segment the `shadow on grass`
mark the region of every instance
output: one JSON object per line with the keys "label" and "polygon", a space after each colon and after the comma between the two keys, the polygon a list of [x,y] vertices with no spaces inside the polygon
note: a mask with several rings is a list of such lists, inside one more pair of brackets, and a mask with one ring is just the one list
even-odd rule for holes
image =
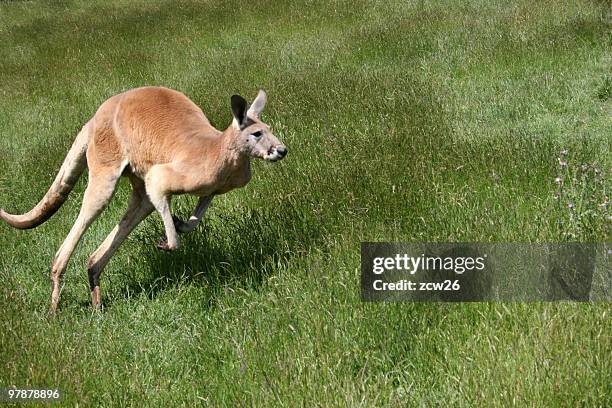
{"label": "shadow on grass", "polygon": [[165,291],[180,286],[196,286],[204,289],[206,302],[210,307],[218,295],[238,288],[259,289],[271,274],[285,268],[296,258],[305,257],[313,247],[322,248],[322,239],[325,234],[323,226],[315,221],[315,217],[304,213],[289,202],[272,208],[247,208],[237,215],[221,215],[210,212],[203,222],[204,226],[189,234],[181,235],[181,248],[175,252],[163,252],[155,248],[155,238],[163,235],[161,224],[155,220],[146,222],[145,232],[136,233],[138,252],[134,256],[142,266],[137,272],[124,274],[127,282],[113,297],[105,300],[104,305],[111,308],[114,302],[145,295],[150,299],[155,299]]}

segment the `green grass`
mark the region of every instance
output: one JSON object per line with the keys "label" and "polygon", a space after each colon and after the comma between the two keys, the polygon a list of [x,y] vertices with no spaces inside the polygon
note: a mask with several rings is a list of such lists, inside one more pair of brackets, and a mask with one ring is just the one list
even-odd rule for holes
{"label": "green grass", "polygon": [[[85,261],[116,223],[127,205],[128,183],[122,182],[111,205],[88,231],[68,267],[58,316],[46,317],[50,293],[48,276],[51,259],[75,220],[86,181],[84,176],[61,211],[43,226],[25,233],[0,226],[0,386],[59,387],[68,406],[192,406],[199,403],[215,406],[612,406],[610,303],[363,304],[359,296],[359,242],[364,241],[519,242],[610,241],[610,209],[601,205],[610,194],[612,40],[608,2],[479,1],[183,2],[78,2],[0,2],[0,206],[17,213],[29,210],[48,188],[77,132],[107,97],[140,85],[165,85],[190,95],[219,129],[230,124],[229,96],[236,92],[252,99],[260,86],[270,94],[264,118],[291,152],[278,164],[255,162],[253,182],[214,201],[202,227],[184,238],[177,253],[161,253],[153,247],[163,232],[159,216],[150,217],[130,237],[102,275],[103,312],[91,313]],[[183,197],[174,200],[175,211],[186,217],[196,200]],[[567,148],[568,168],[560,168],[557,158]],[[557,176],[565,179],[561,192],[555,181]]]}

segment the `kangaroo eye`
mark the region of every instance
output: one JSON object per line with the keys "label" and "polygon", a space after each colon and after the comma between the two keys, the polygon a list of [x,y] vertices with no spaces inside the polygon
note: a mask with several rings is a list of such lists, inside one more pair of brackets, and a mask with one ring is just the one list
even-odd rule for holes
{"label": "kangaroo eye", "polygon": [[261,131],[257,131],[252,134],[252,135],[256,137],[257,138],[261,137],[262,136],[262,132]]}

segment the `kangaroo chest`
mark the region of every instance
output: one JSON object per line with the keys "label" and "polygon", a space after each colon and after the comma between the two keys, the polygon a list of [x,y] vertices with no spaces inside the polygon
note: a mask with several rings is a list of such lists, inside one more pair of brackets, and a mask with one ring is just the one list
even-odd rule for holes
{"label": "kangaroo chest", "polygon": [[251,180],[251,164],[247,161],[242,163],[226,163],[218,168],[214,169],[202,169],[198,177],[193,179],[190,188],[185,192],[198,195],[222,194],[245,185]]}
{"label": "kangaroo chest", "polygon": [[250,165],[247,165],[226,173],[223,181],[219,184],[219,188],[220,192],[226,192],[232,189],[242,187],[250,181],[251,177],[251,172]]}

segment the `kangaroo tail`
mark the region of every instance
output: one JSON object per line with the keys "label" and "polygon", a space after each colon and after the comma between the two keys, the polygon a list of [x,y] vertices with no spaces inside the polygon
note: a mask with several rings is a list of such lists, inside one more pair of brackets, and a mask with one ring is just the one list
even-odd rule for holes
{"label": "kangaroo tail", "polygon": [[35,207],[25,214],[19,215],[9,214],[0,208],[0,218],[13,227],[21,229],[28,229],[37,227],[47,220],[60,208],[67,198],[86,166],[86,152],[89,141],[89,136],[90,123],[87,123],[79,133],[64,161],[53,183],[46,194]]}

